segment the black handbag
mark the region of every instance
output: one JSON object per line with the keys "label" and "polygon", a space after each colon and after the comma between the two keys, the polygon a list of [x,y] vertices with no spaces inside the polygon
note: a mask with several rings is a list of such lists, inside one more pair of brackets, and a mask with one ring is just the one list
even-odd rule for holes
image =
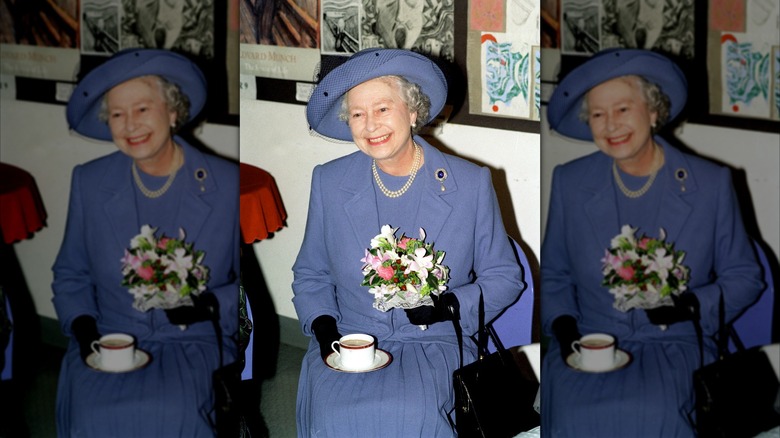
{"label": "black handbag", "polygon": [[[731,354],[728,350],[729,336],[735,337],[736,333],[724,323],[723,298],[721,294],[719,309],[718,360],[695,371],[693,377],[696,416],[695,427],[699,437],[707,438],[711,437],[726,438],[754,437],[761,432],[780,426],[780,385],[769,359],[759,346],[747,349],[740,348],[741,342],[735,342],[739,350]],[[701,342],[700,327],[696,328]]]}
{"label": "black handbag", "polygon": [[[539,382],[525,354],[517,349],[506,350],[494,330],[484,324],[484,300],[480,291],[479,312],[479,330],[475,336],[478,349],[478,359],[470,364],[463,366],[463,341],[462,330],[457,319],[453,322],[458,340],[460,351],[460,368],[453,373],[453,384],[455,396],[455,420],[453,426],[459,437],[473,437],[488,438],[513,437],[522,432],[532,429],[540,424],[540,417],[534,406],[539,388]],[[489,354],[487,347],[488,336],[492,339],[497,351]]]}

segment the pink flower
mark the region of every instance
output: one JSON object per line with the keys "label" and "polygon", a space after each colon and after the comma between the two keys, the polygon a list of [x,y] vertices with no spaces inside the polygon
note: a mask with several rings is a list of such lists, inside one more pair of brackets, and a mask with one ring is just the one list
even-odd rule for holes
{"label": "pink flower", "polygon": [[386,266],[388,267],[382,266],[377,268],[377,274],[382,278],[385,280],[389,280],[393,278],[394,274],[394,270],[392,267]]}
{"label": "pink flower", "polygon": [[625,267],[621,267],[617,269],[617,272],[618,276],[625,280],[631,280],[636,272],[632,266],[627,266]]}
{"label": "pink flower", "polygon": [[407,237],[402,237],[402,239],[398,242],[397,246],[402,249],[407,249],[407,246],[408,242],[412,240],[411,238]]}
{"label": "pink flower", "polygon": [[171,239],[167,237],[162,237],[158,243],[157,246],[159,249],[166,249],[168,243]]}
{"label": "pink flower", "polygon": [[139,277],[140,277],[145,280],[149,280],[153,277],[154,273],[154,269],[150,266],[141,266],[143,267],[139,267],[136,271]]}
{"label": "pink flower", "polygon": [[638,247],[641,249],[646,250],[649,243],[650,243],[651,239],[648,237],[643,237],[638,243]]}

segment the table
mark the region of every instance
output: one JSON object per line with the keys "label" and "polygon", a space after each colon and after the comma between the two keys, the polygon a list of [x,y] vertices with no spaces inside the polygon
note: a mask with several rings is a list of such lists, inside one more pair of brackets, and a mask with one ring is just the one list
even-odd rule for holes
{"label": "table", "polygon": [[240,225],[244,242],[249,244],[266,239],[270,234],[283,228],[287,215],[279,192],[273,177],[266,171],[257,167],[240,162]]}
{"label": "table", "polygon": [[32,234],[45,226],[46,212],[34,179],[27,171],[5,163],[0,163],[0,229],[5,243],[10,244],[29,238]]}
{"label": "table", "polygon": [[17,375],[27,372],[30,367],[36,345],[41,337],[37,327],[38,317],[27,285],[13,247],[14,243],[27,239],[44,227],[47,215],[34,178],[26,170],[4,163],[0,163],[0,234],[4,237],[0,243],[0,286],[3,290],[1,296],[0,304],[6,312],[0,312],[14,324],[10,333],[0,346],[0,354],[4,355],[3,366],[0,370],[0,380],[11,380]]}
{"label": "table", "polygon": [[[250,380],[261,376],[255,376],[255,364],[260,352],[254,349],[256,331],[264,332],[269,344],[264,351],[264,358],[271,356],[275,364],[278,347],[272,340],[278,338],[278,320],[257,260],[250,244],[267,239],[270,234],[282,229],[287,216],[280,194],[273,178],[266,170],[240,162],[240,223],[243,245],[247,247],[242,250],[242,283],[247,296],[246,302],[249,319],[254,323],[245,353],[245,365],[242,375],[242,380]],[[274,365],[261,364],[257,366],[270,366],[275,369]],[[253,303],[255,308],[253,313]]]}

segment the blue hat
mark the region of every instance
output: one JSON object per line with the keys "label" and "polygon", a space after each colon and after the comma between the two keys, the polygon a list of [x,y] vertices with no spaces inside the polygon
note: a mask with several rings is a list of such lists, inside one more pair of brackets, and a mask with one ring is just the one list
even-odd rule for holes
{"label": "blue hat", "polygon": [[79,83],[69,99],[66,115],[69,127],[82,135],[100,140],[113,140],[108,125],[98,118],[104,94],[117,85],[138,77],[150,75],[160,76],[173,83],[177,84],[190,101],[189,122],[204,108],[207,95],[207,83],[204,75],[197,65],[184,56],[171,51],[155,49],[126,49],[115,54],[105,62],[88,73]]}
{"label": "blue hat", "polygon": [[565,136],[582,140],[592,140],[592,133],[587,123],[579,119],[583,99],[590,89],[608,80],[627,75],[641,76],[650,82],[657,84],[670,100],[670,110],[669,121],[673,120],[684,108],[687,98],[687,81],[681,69],[667,57],[651,51],[636,49],[607,49],[596,54],[587,61],[570,72],[558,85],[550,99],[547,110],[548,121],[551,128]]}
{"label": "blue hat", "polygon": [[312,93],[306,109],[307,120],[311,128],[323,136],[338,140],[351,141],[353,137],[347,123],[339,119],[342,98],[347,91],[363,82],[383,76],[392,75],[402,76],[407,80],[420,86],[423,93],[429,97],[431,104],[429,120],[425,120],[423,124],[427,123],[434,119],[442,109],[446,101],[447,93],[447,84],[444,74],[433,61],[415,52],[401,49],[373,49],[363,50],[351,56],[348,60],[331,71],[321,80]]}

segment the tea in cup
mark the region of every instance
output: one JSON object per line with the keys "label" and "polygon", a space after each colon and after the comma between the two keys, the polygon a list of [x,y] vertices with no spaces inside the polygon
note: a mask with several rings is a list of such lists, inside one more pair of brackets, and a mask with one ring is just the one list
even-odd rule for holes
{"label": "tea in cup", "polygon": [[615,365],[615,338],[609,334],[599,333],[584,335],[581,339],[574,341],[571,345],[577,361],[582,369],[588,371],[606,371],[612,369]]}
{"label": "tea in cup", "polygon": [[101,370],[117,372],[129,370],[133,368],[135,360],[135,341],[133,337],[129,335],[120,333],[113,333],[102,336],[99,340],[92,342],[91,347],[97,357],[97,363]]}
{"label": "tea in cup", "polygon": [[[365,370],[371,368],[375,360],[375,341],[373,336],[365,334],[350,334],[341,337],[338,341],[332,342],[331,347],[338,357],[340,361],[341,369],[356,371]],[[340,349],[335,349],[337,344]]]}

